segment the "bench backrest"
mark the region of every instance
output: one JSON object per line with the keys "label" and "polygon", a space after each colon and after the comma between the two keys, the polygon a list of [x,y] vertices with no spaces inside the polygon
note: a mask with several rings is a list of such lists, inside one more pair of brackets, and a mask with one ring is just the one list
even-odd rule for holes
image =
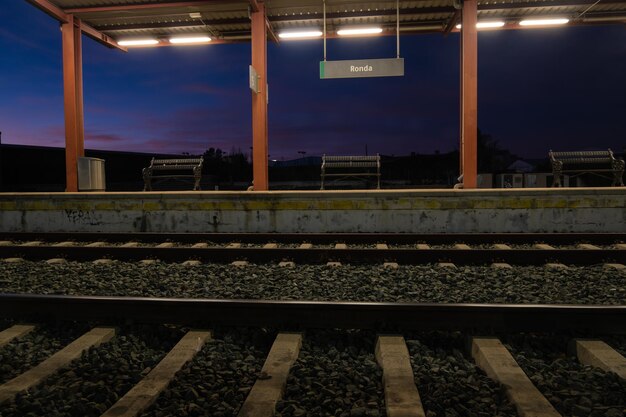
{"label": "bench backrest", "polygon": [[322,162],[323,167],[337,168],[368,167],[378,167],[380,164],[380,155],[370,156],[331,156],[323,155]]}
{"label": "bench backrest", "polygon": [[595,164],[610,163],[616,160],[611,149],[604,151],[576,151],[556,152],[550,151],[549,155],[552,162],[561,162],[564,164]]}
{"label": "bench backrest", "polygon": [[193,170],[201,167],[203,162],[203,158],[169,159],[157,159],[153,158],[150,165],[150,169],[155,170]]}

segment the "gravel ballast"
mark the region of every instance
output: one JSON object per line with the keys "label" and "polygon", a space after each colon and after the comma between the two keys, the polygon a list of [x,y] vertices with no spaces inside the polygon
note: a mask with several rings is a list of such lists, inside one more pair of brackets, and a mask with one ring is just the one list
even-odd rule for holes
{"label": "gravel ballast", "polygon": [[255,382],[264,362],[275,335],[271,335],[257,329],[232,331],[223,335],[218,334],[208,341],[194,359],[183,367],[169,386],[146,412],[141,415],[144,417],[189,416],[212,416],[217,417],[236,416],[248,393]]}
{"label": "gravel ballast", "polygon": [[99,416],[151,371],[151,370],[184,334],[180,329],[161,326],[136,326],[119,330],[117,335],[108,342],[87,351],[67,369],[46,379],[43,383],[26,393],[18,394],[14,401],[0,405],[0,415],[4,417],[33,416]]}
{"label": "gravel ballast", "polygon": [[374,354],[375,334],[367,332],[314,331],[306,333],[300,354],[289,375],[283,400],[277,404],[276,417],[298,416],[315,417],[335,416],[340,417],[385,417],[384,394],[382,383],[382,372],[378,366]]}
{"label": "gravel ballast", "polygon": [[597,368],[580,364],[575,357],[571,356],[566,353],[568,338],[563,336],[516,335],[503,338],[517,362],[535,385],[552,404],[562,416],[585,417],[624,417],[626,410],[626,381],[619,378],[616,374],[605,372]]}
{"label": "gravel ballast", "polygon": [[600,266],[572,267],[566,270],[540,267],[515,267],[511,269],[475,267],[443,268],[431,265],[417,266],[401,266],[395,269],[378,266],[353,266],[329,267],[325,265],[296,265],[293,269],[274,265],[253,265],[245,267],[217,264],[207,264],[191,267],[175,264],[156,263],[151,265],[119,262],[100,264],[71,262],[52,265],[42,262],[25,262],[16,263],[0,263],[0,292],[17,293],[208,298],[244,299],[313,300],[473,303],[538,303],[623,304],[626,297],[625,275],[621,272]]}
{"label": "gravel ballast", "polygon": [[517,416],[515,408],[507,399],[504,389],[488,377],[464,354],[465,337],[459,333],[437,333],[418,334],[406,337],[416,382],[422,401],[423,405],[428,417],[448,417],[467,416],[488,417],[492,416],[509,417]]}

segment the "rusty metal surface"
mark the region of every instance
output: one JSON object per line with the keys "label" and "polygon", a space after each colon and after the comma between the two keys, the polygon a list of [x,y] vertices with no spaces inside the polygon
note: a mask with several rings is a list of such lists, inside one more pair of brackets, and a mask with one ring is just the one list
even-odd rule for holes
{"label": "rusty metal surface", "polygon": [[156,259],[166,262],[183,262],[187,260],[197,260],[214,263],[226,263],[240,260],[244,260],[254,263],[266,263],[284,261],[293,261],[300,264],[317,264],[329,262],[340,262],[348,264],[381,264],[385,262],[396,262],[400,264],[429,264],[441,262],[450,262],[456,265],[480,265],[495,262],[504,262],[517,265],[539,265],[547,263],[560,263],[574,265],[591,265],[605,263],[626,263],[626,250],[616,249],[555,249],[551,250],[531,249],[504,250],[498,249],[357,249],[313,248],[309,249],[244,247],[238,248],[216,247],[201,248],[181,247],[164,248],[158,247],[137,247],[103,246],[94,247],[78,246],[54,246],[44,245],[34,246],[8,245],[0,247],[0,258],[22,258],[32,260],[42,260],[56,258],[80,261],[88,261],[105,258],[127,261],[137,261],[145,259]]}
{"label": "rusty metal surface", "polygon": [[253,326],[287,329],[322,328],[350,328],[388,330],[458,330],[478,332],[505,332],[534,331],[585,332],[622,334],[626,332],[626,306],[537,305],[481,304],[439,304],[405,303],[228,300],[117,297],[75,296],[0,294],[0,317],[31,320],[46,319],[84,321],[89,320],[108,321],[174,323],[189,325],[203,324],[237,326]]}
{"label": "rusty metal surface", "polygon": [[[86,0],[50,0],[53,4],[80,17],[89,24],[115,38],[131,34],[161,36],[171,34],[184,28],[203,32],[205,24],[224,38],[250,32],[250,22],[247,12],[249,1],[225,0],[208,2],[188,1]],[[496,2],[481,0],[478,4],[478,19],[493,19],[516,20],[526,17],[543,17],[558,16],[573,19],[575,24],[596,23],[600,21],[608,23],[622,23],[626,21],[626,2],[622,0],[611,0],[594,4],[584,0],[548,0],[526,1],[508,0]],[[327,2],[327,22],[329,31],[334,31],[336,26],[355,24],[381,24],[391,31],[395,24],[395,1],[368,1],[334,0]],[[436,25],[439,31],[445,31],[446,23],[454,16],[455,10],[450,0],[400,1],[400,22],[404,32],[420,32],[420,26],[429,27]],[[276,30],[321,24],[322,3],[316,0],[274,0],[268,4],[268,18]],[[192,18],[189,13],[202,13],[202,21]]]}

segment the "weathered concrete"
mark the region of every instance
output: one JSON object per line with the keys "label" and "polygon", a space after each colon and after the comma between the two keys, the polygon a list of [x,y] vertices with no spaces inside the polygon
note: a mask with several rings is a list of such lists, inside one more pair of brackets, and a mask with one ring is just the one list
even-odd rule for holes
{"label": "weathered concrete", "polygon": [[0,230],[40,232],[50,231],[155,232],[418,232],[426,233],[445,232],[626,232],[626,188],[600,188],[477,190],[387,190],[365,191],[195,192],[98,193],[0,193]]}

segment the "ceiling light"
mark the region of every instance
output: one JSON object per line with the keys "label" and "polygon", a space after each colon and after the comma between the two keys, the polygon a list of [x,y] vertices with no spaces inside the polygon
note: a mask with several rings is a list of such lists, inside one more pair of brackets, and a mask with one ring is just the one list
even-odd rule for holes
{"label": "ceiling light", "polygon": [[118,44],[122,46],[144,46],[155,45],[159,43],[159,41],[155,39],[137,39],[133,40],[129,40],[119,41]]}
{"label": "ceiling light", "polygon": [[502,21],[488,21],[486,22],[478,22],[476,26],[478,29],[487,28],[499,28],[504,26],[506,22]]}
{"label": "ceiling light", "polygon": [[362,35],[373,34],[377,34],[382,33],[383,29],[379,27],[370,27],[368,28],[359,28],[345,29],[341,29],[337,31],[337,34],[341,36]]}
{"label": "ceiling light", "polygon": [[[506,22],[502,21],[489,21],[485,22],[479,22],[475,25],[477,29],[492,28],[499,28],[504,26]],[[461,29],[462,25],[457,23],[456,27],[457,29]]]}
{"label": "ceiling light", "polygon": [[557,18],[553,19],[535,19],[523,20],[519,22],[519,26],[533,26],[554,25],[558,25],[567,24],[569,21],[569,19],[563,18]]}
{"label": "ceiling light", "polygon": [[211,38],[207,36],[195,36],[193,37],[181,37],[171,38],[170,37],[169,42],[173,44],[186,44],[203,43],[210,42]]}
{"label": "ceiling light", "polygon": [[324,34],[320,31],[314,30],[310,31],[286,32],[279,33],[279,38],[286,39],[294,39],[321,37]]}

